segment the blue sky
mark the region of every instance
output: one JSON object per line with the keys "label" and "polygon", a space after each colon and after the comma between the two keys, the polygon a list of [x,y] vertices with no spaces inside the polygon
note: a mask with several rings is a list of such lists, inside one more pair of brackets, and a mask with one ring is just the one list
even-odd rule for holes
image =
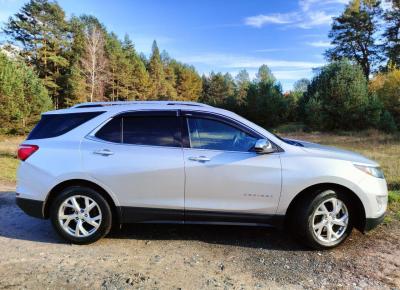
{"label": "blue sky", "polygon": [[[312,78],[312,68],[323,65],[325,61],[322,54],[329,47],[329,40],[327,36],[332,18],[341,12],[348,0],[302,0],[284,1],[262,0],[203,0],[199,1],[159,0],[126,1],[118,0],[109,1],[103,0],[59,0],[58,2],[69,15],[91,14],[99,18],[108,29],[118,34],[122,38],[126,33],[130,36],[139,52],[150,53],[152,40],[156,39],[161,50],[165,49],[173,58],[194,65],[200,74],[213,71],[230,72],[234,75],[241,69],[245,68],[253,77],[260,65],[267,64],[282,85],[284,90],[290,90],[295,81],[303,77]],[[0,22],[4,23],[10,15],[14,14],[27,1],[17,0],[0,0]]]}

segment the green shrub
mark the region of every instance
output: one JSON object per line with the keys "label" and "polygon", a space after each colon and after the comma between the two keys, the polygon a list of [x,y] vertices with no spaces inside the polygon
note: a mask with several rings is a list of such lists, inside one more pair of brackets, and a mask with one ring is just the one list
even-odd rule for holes
{"label": "green shrub", "polygon": [[342,60],[328,64],[322,68],[318,74],[314,77],[304,98],[301,102],[303,107],[306,124],[311,128],[325,130],[354,130],[377,126],[378,125],[381,108],[380,102],[376,97],[369,95],[367,81],[360,66],[352,63],[346,60]]}
{"label": "green shrub", "polygon": [[370,82],[369,87],[372,92],[376,94],[382,103],[386,111],[388,111],[394,120],[398,128],[400,124],[400,69],[393,69],[389,71],[390,72],[377,74]]}
{"label": "green shrub", "polygon": [[42,82],[37,76],[34,71],[22,62],[9,58],[0,52],[0,113],[1,125],[0,129],[1,133],[24,133],[28,130],[30,126],[38,120],[41,112],[51,109],[51,100]]}
{"label": "green shrub", "polygon": [[397,131],[397,126],[395,121],[391,114],[387,111],[383,111],[383,112],[381,115],[379,123],[379,129],[380,129],[385,132],[390,133],[395,133],[393,132]]}

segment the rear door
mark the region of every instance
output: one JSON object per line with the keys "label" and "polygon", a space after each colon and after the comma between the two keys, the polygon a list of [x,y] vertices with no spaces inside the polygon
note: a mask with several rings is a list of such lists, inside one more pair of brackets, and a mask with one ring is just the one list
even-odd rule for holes
{"label": "rear door", "polygon": [[268,223],[267,219],[275,214],[279,200],[281,189],[281,166],[279,149],[276,153],[266,154],[258,154],[253,151],[254,144],[260,138],[264,137],[233,121],[225,118],[197,112],[185,112],[187,131],[187,140],[184,152],[186,180],[185,193],[185,219],[190,221],[245,222]]}
{"label": "rear door", "polygon": [[103,126],[84,139],[81,147],[84,168],[97,180],[108,188],[115,194],[121,205],[123,222],[139,222],[165,220],[182,220],[184,207],[184,173],[183,152],[181,144],[181,129],[177,111],[144,111],[128,112],[114,117]]}

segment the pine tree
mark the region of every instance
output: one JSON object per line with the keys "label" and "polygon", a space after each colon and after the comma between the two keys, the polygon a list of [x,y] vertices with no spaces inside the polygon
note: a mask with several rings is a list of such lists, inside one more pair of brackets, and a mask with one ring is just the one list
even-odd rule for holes
{"label": "pine tree", "polygon": [[[224,75],[221,73],[217,73],[211,72],[210,76],[205,80],[203,80],[203,87],[204,90],[202,96],[201,101],[214,106],[224,106],[227,102],[229,97],[233,96],[234,88],[234,84],[232,76],[228,73]],[[205,84],[208,88],[204,88]]]}
{"label": "pine tree", "polygon": [[149,62],[148,66],[148,70],[150,78],[152,89],[151,87],[150,99],[159,100],[165,100],[171,98],[170,94],[173,93],[173,88],[171,84],[167,82],[166,75],[164,69],[164,65],[161,59],[160,53],[157,45],[156,41],[153,41],[152,49],[152,53]]}
{"label": "pine tree", "polygon": [[175,74],[174,68],[172,63],[177,61],[173,60],[165,50],[164,49],[160,56],[161,57],[161,61],[163,65],[164,73],[165,77],[166,93],[167,98],[165,99],[175,100],[177,99],[176,84],[177,79],[176,81],[177,76]]}
{"label": "pine tree", "polygon": [[380,104],[376,98],[368,93],[367,81],[360,65],[351,63],[347,60],[340,61],[331,63],[323,67],[320,72],[313,79],[309,87],[307,94],[307,103],[305,104],[306,120],[307,125],[312,128],[329,130],[350,129],[362,129],[377,125],[381,111]]}
{"label": "pine tree", "polygon": [[235,97],[236,95],[236,99],[235,101],[236,105],[241,106],[245,104],[247,100],[247,95],[250,84],[250,78],[248,73],[245,69],[240,71],[239,72],[236,77],[236,92]]}
{"label": "pine tree", "polygon": [[37,122],[42,112],[50,109],[52,105],[51,100],[43,83],[37,76],[35,72],[21,61],[9,59],[6,55],[0,52],[0,118],[2,121],[1,129],[2,133],[16,132],[25,133],[33,123]]}
{"label": "pine tree", "polygon": [[325,54],[329,60],[333,61],[345,58],[355,61],[362,67],[365,77],[368,78],[374,68],[381,60],[380,49],[376,42],[375,35],[378,30],[378,19],[382,12],[379,1],[375,0],[352,0],[347,6],[344,11],[339,17],[335,17],[329,35],[333,48],[327,50]]}
{"label": "pine tree", "polygon": [[198,101],[201,96],[202,86],[202,80],[195,70],[192,66],[185,65],[175,61],[172,61],[170,65],[172,68],[175,75],[175,87],[177,94],[177,99],[184,101]]}
{"label": "pine tree", "polygon": [[392,0],[392,6],[386,11],[384,15],[384,19],[386,23],[385,31],[383,35],[385,40],[384,43],[385,53],[388,59],[388,64],[395,67],[400,68],[400,0]]}
{"label": "pine tree", "polygon": [[126,35],[123,44],[123,49],[125,57],[128,61],[129,85],[129,100],[144,100],[148,98],[150,87],[150,83],[149,76],[144,63],[143,62],[136,52],[133,43]]}
{"label": "pine tree", "polygon": [[274,83],[276,80],[270,69],[267,65],[263,64],[264,65],[261,65],[258,71],[256,76],[256,80],[259,82],[265,82]]}
{"label": "pine tree", "polygon": [[149,97],[151,88],[149,76],[144,63],[140,57],[136,52],[133,44],[127,35],[122,43],[121,43],[115,34],[112,33],[108,36],[106,49],[109,62],[109,81],[107,87],[107,95],[109,100],[145,100]]}
{"label": "pine tree", "polygon": [[71,49],[67,53],[67,57],[69,61],[69,66],[65,73],[66,85],[64,92],[64,96],[63,101],[60,105],[62,107],[67,107],[72,106],[78,103],[85,102],[87,101],[87,97],[89,93],[87,87],[85,78],[81,72],[81,67],[80,60],[85,50],[85,46],[84,23],[77,17],[72,17],[69,23],[71,34],[72,41],[71,45]]}
{"label": "pine tree", "polygon": [[123,52],[122,45],[117,36],[113,32],[107,36],[106,47],[105,47],[108,60],[108,79],[106,93],[107,99],[113,101],[124,99],[121,94],[123,83],[121,74],[126,73],[122,70],[125,68],[121,64],[124,58],[124,54]]}
{"label": "pine tree", "polygon": [[69,35],[68,26],[63,9],[55,2],[50,2],[46,0],[32,0],[24,5],[19,12],[9,19],[4,30],[5,33],[12,38],[13,42],[21,44],[23,48],[22,55],[27,63],[34,66],[39,76],[43,81],[53,100],[54,106],[57,108],[62,101],[63,75],[69,64],[65,54],[69,47]]}

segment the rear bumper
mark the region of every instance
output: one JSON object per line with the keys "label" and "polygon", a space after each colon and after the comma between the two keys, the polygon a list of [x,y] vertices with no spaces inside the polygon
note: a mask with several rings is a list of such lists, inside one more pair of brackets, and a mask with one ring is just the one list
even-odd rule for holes
{"label": "rear bumper", "polygon": [[379,225],[379,224],[383,222],[385,215],[386,214],[382,214],[382,215],[376,218],[366,218],[364,230],[364,232],[367,232],[373,229]]}
{"label": "rear bumper", "polygon": [[44,218],[43,213],[43,201],[21,198],[17,197],[16,200],[17,205],[27,214],[33,217],[40,218]]}

